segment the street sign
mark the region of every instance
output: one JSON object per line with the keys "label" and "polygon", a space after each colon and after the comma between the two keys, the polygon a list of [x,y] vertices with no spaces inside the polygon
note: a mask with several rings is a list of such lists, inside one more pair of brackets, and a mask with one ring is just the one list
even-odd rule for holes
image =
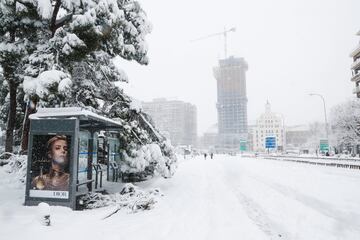
{"label": "street sign", "polygon": [[240,140],[240,151],[246,151],[247,149],[247,141],[245,140]]}
{"label": "street sign", "polygon": [[274,136],[267,136],[265,139],[265,148],[270,149],[270,148],[272,149],[276,148],[276,137]]}
{"label": "street sign", "polygon": [[327,139],[320,139],[320,151],[327,151],[329,150],[329,146],[328,141]]}

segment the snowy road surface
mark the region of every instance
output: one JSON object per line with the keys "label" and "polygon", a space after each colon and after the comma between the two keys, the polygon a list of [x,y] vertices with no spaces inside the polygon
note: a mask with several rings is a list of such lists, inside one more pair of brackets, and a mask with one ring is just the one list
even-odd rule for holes
{"label": "snowy road surface", "polygon": [[41,226],[36,219],[37,207],[23,207],[23,187],[4,178],[5,174],[0,167],[0,239],[37,239],[120,239],[192,239],[196,240],[221,239],[302,239],[307,240],[360,239],[360,171],[279,161],[215,155],[214,159],[205,160],[201,157],[181,161],[177,172],[172,179],[155,179],[138,185],[145,189],[159,187],[164,195],[152,210],[133,214],[120,212],[107,219],[101,220],[114,209],[110,207],[87,211],[75,211],[62,207],[52,207],[52,227]]}

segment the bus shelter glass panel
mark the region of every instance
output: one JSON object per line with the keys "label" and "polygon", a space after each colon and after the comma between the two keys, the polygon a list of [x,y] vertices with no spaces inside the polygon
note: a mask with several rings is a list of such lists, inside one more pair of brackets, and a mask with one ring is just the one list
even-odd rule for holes
{"label": "bus shelter glass panel", "polygon": [[[97,134],[95,133],[93,137],[95,138],[91,139],[91,135],[89,131],[80,131],[79,136],[79,157],[78,174],[78,178],[79,182],[88,180],[87,179],[88,163],[89,155],[92,155],[93,159],[92,160],[92,165],[97,164]],[[93,143],[93,149],[89,151],[89,143],[90,139]],[[94,170],[92,169],[92,170],[94,174]]]}
{"label": "bus shelter glass panel", "polygon": [[109,150],[110,155],[109,156],[109,160],[112,161],[119,162],[120,158],[119,149],[120,142],[119,139],[115,138],[108,138]]}
{"label": "bus shelter glass panel", "polygon": [[79,156],[78,175],[78,181],[80,182],[85,181],[87,180],[87,176],[88,156],[88,145],[89,141],[88,141],[90,137],[90,133],[87,131],[80,131],[79,136],[80,137],[79,142]]}
{"label": "bus shelter glass panel", "polygon": [[92,163],[95,164],[99,163],[98,162],[98,143],[97,145],[98,139],[98,133],[95,133],[93,137],[93,150],[91,154],[93,155],[93,159]]}
{"label": "bus shelter glass panel", "polygon": [[117,181],[118,176],[119,172],[120,157],[119,148],[120,143],[119,139],[109,137],[108,139],[109,151],[109,155],[108,174],[108,180],[111,181]]}

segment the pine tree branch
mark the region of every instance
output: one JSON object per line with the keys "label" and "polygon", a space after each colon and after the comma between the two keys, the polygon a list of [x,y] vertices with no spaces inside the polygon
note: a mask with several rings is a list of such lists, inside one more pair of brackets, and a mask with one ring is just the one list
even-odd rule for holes
{"label": "pine tree branch", "polygon": [[110,217],[115,214],[122,209],[119,207],[117,209],[103,218],[102,220],[104,220]]}
{"label": "pine tree branch", "polygon": [[66,15],[59,19],[55,21],[55,31],[59,28],[66,24],[68,22],[72,20],[73,13],[69,13],[71,14]]}
{"label": "pine tree branch", "polygon": [[23,5],[29,9],[36,9],[34,5],[33,4],[29,2],[25,2],[21,0],[17,0],[14,2],[17,2]]}
{"label": "pine tree branch", "polygon": [[[100,70],[102,73],[108,84],[111,85],[111,83],[104,71],[101,69],[101,68],[100,66]],[[96,68],[96,67],[92,65],[92,64],[87,61],[85,62],[89,65],[91,70],[95,72]]]}
{"label": "pine tree branch", "polygon": [[133,134],[142,145],[144,145],[144,144],[141,140],[137,135],[135,132],[136,131],[131,130],[131,131]]}
{"label": "pine tree branch", "polygon": [[149,127],[156,137],[158,141],[162,141],[163,140],[162,137],[153,127],[145,118],[143,115],[144,114],[139,113],[140,116],[143,122]]}

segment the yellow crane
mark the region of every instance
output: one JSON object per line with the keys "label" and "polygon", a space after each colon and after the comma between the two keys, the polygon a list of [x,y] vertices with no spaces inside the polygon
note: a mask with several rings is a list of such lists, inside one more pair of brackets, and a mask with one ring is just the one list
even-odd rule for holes
{"label": "yellow crane", "polygon": [[227,34],[230,32],[235,32],[237,28],[233,27],[229,29],[224,28],[224,31],[216,33],[210,34],[206,36],[201,37],[196,39],[191,40],[191,42],[193,42],[205,39],[216,36],[223,35],[224,37],[224,52],[225,60],[227,57]]}

